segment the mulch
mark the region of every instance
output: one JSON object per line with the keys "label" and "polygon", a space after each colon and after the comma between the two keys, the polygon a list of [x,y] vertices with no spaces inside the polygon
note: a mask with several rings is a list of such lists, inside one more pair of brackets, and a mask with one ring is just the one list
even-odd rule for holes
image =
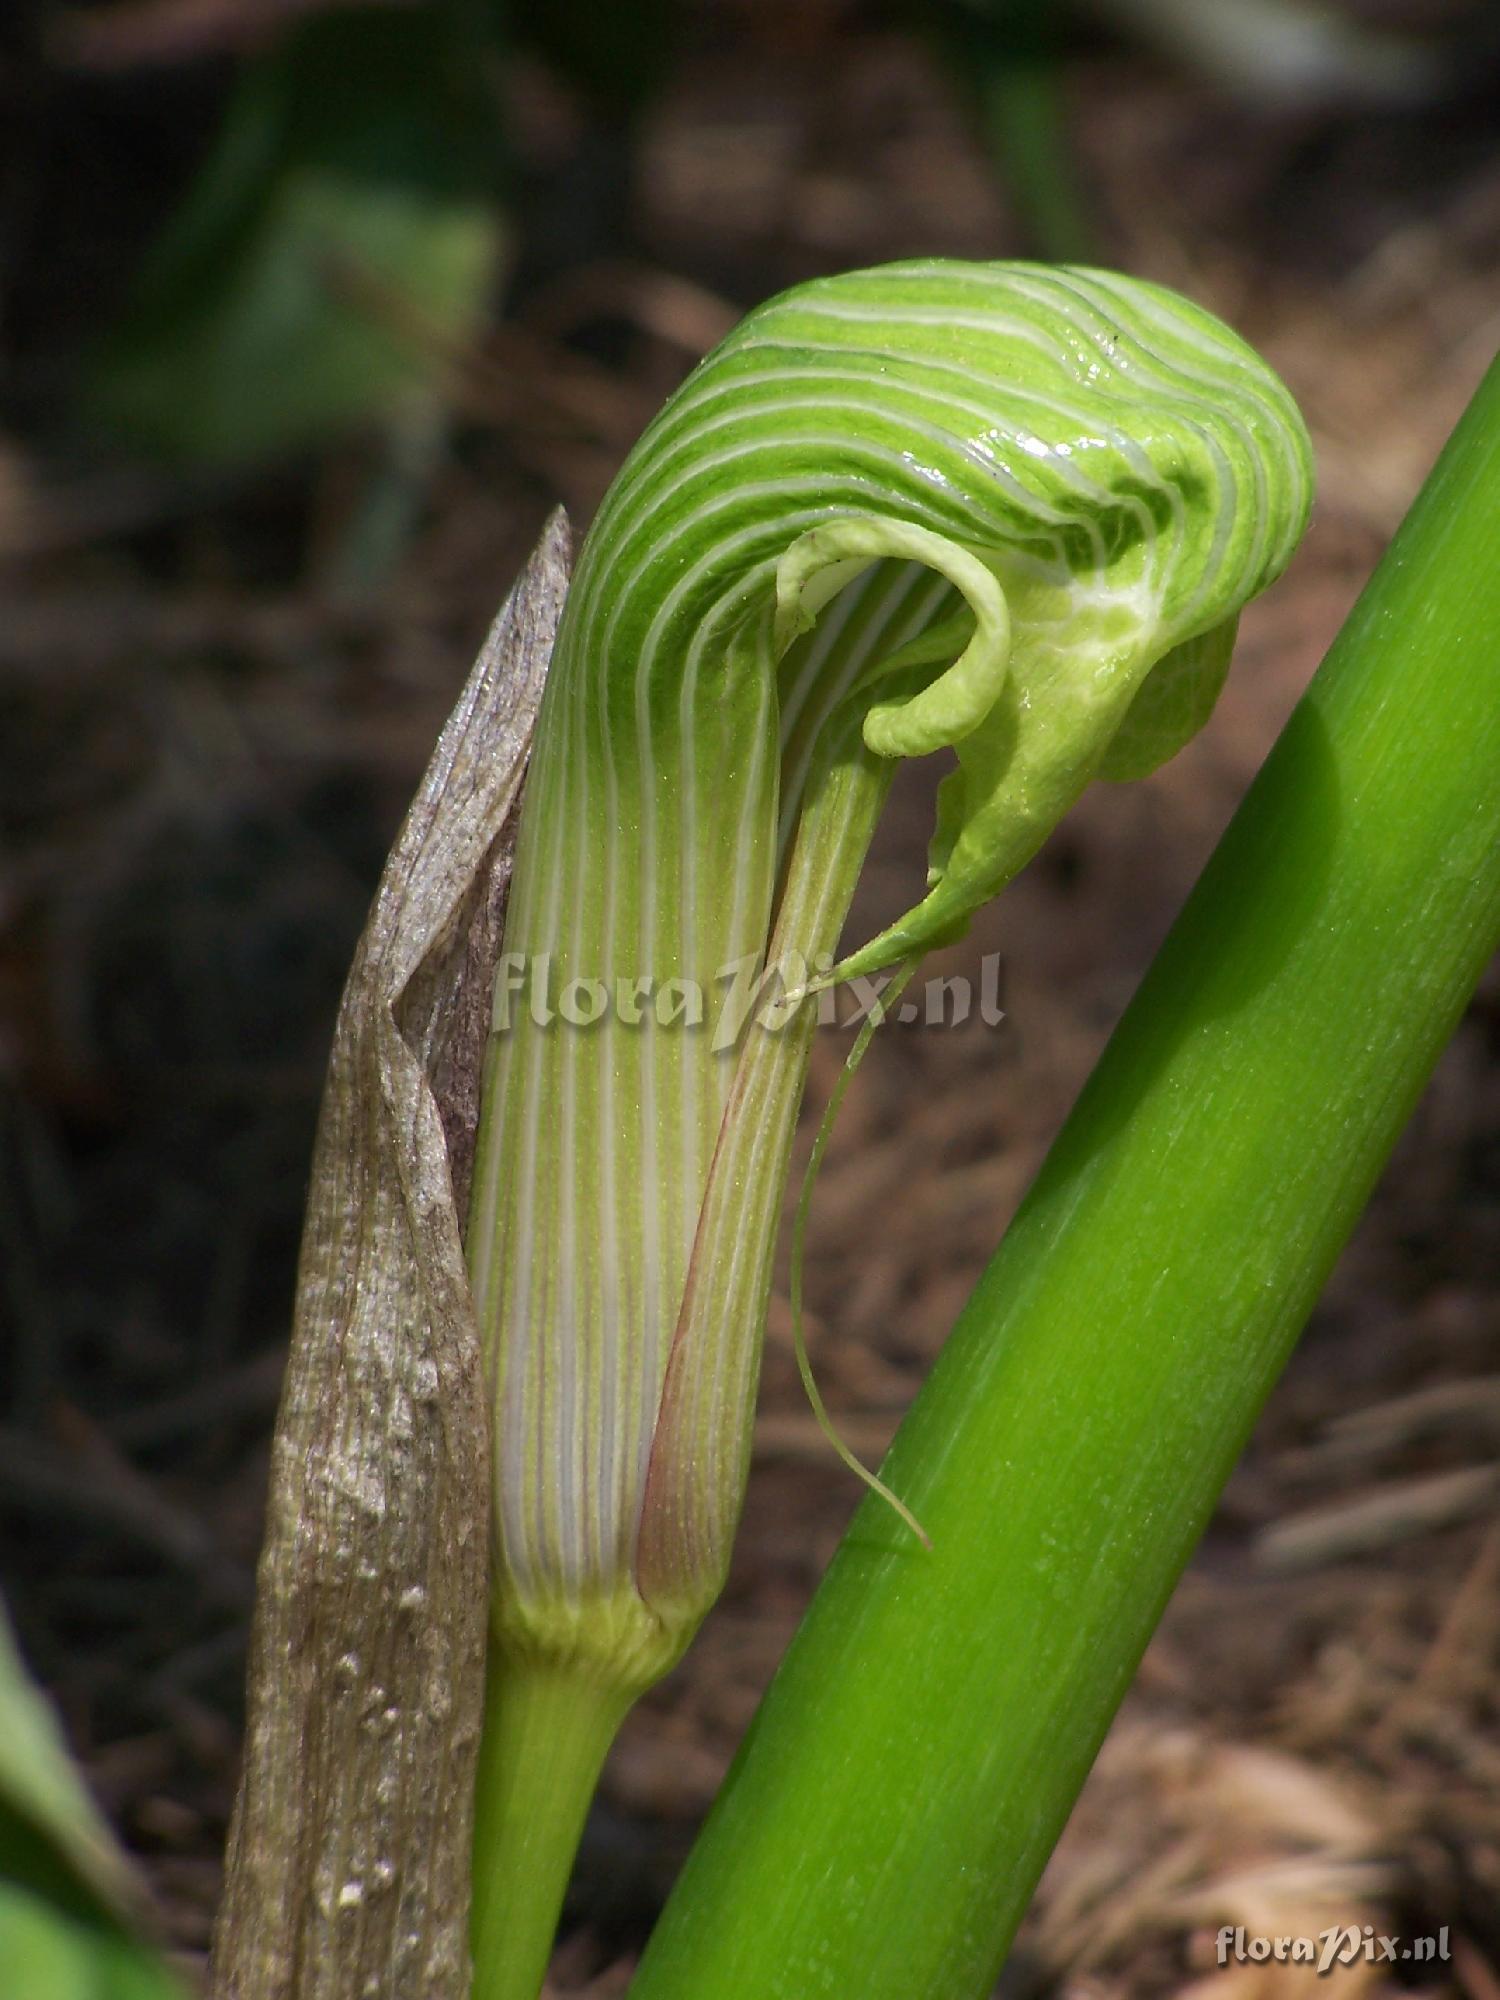
{"label": "mulch", "polygon": [[[16,419],[0,435],[0,815],[9,852],[0,897],[0,1303],[11,1325],[0,1469],[6,1585],[24,1642],[111,1817],[149,1870],[185,1964],[204,1952],[235,1774],[247,1619],[308,1149],[333,1007],[381,855],[479,636],[552,500],[585,519],[634,434],[686,367],[757,295],[816,271],[912,253],[1016,255],[1020,227],[930,50],[876,13],[770,9],[754,20],[719,11],[636,137],[631,238],[529,279],[510,317],[456,364],[451,437],[420,473],[416,531],[386,581],[352,586],[339,563],[373,463],[366,444],[234,483],[61,456]],[[1461,1026],[1236,1473],[1104,1749],[1006,1971],[1006,1993],[1264,2000],[1310,1974],[1279,1962],[1213,1964],[1221,1925],[1275,1937],[1352,1924],[1405,1938],[1447,1931],[1452,1957],[1433,1968],[1361,1962],[1338,1973],[1345,1992],[1414,1986],[1500,2000],[1500,1386],[1495,1347],[1500,1227],[1500,984],[1492,975]],[[1232,319],[1283,372],[1307,411],[1322,470],[1317,520],[1290,575],[1247,615],[1232,685],[1206,735],[1148,784],[1091,794],[1032,868],[934,972],[1002,964],[1004,1023],[878,1036],[844,1110],[817,1192],[807,1276],[810,1338],[825,1399],[865,1456],[887,1440],[1186,891],[1500,339],[1500,166],[1460,120],[1267,117],[1132,55],[1098,50],[1069,70],[1074,131],[1108,259],[1180,286]],[[687,1660],[630,1718],[605,1774],[553,1978],[558,1995],[614,1995],[860,1492],[823,1443],[795,1375],[783,1264],[771,1321],[750,1498],[729,1589]],[[932,797],[925,773],[904,774],[870,863],[853,927],[896,905],[919,871]],[[559,80],[523,62],[508,85],[519,146],[540,182],[574,158],[582,114]],[[815,1052],[813,1103],[829,1090],[848,1038],[831,1031]]]}

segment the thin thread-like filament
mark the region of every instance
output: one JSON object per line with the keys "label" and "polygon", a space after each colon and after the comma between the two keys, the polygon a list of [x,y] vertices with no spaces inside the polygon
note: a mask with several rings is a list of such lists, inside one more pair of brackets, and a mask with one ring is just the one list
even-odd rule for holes
{"label": "thin thread-like filament", "polygon": [[814,1375],[807,1347],[803,1295],[806,1236],[817,1176],[846,1093],[877,1029],[887,1017],[916,970],[916,960],[900,966],[865,1015],[852,1048],[830,1094],[806,1168],[792,1228],[790,1283],[790,1298],[795,1358],[808,1401],[821,1431],[845,1466],[887,1503],[929,1552],[932,1541],[912,1511],[876,1473],[868,1469],[843,1439],[828,1412]]}

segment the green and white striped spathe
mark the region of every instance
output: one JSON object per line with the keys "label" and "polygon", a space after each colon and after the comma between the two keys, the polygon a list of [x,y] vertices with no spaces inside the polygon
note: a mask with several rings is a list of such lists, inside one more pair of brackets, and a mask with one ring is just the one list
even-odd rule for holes
{"label": "green and white striped spathe", "polygon": [[806,1057],[808,1023],[714,1047],[725,969],[775,955],[833,950],[894,758],[951,749],[924,900],[844,962],[844,972],[896,964],[947,938],[1029,858],[1090,776],[1143,773],[1185,741],[1213,706],[1241,606],[1286,565],[1310,506],[1311,454],[1295,404],[1258,356],[1208,314],[1158,287],[1105,272],[930,261],[805,284],[757,310],[689,377],[627,459],[586,541],[570,591],[539,725],[507,921],[506,950],[547,966],[553,999],[577,978],[706,995],[705,1026],[659,1021],[651,1000],[585,1028],[541,1025],[521,1006],[492,1041],[469,1252],[495,1384],[497,1619],[518,1645],[619,1652],[621,1630],[638,1636],[642,1679],[659,1670],[718,1587],[740,1495],[776,1213]]}

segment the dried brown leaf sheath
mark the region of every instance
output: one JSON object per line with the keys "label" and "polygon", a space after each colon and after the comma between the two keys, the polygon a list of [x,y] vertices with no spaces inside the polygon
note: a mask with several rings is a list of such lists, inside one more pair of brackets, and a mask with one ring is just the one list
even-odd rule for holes
{"label": "dried brown leaf sheath", "polygon": [[488,1589],[489,1426],[478,1339],[461,1241],[483,1053],[519,797],[534,720],[567,582],[570,537],[557,512],[492,629],[389,857],[342,999],[314,1154],[288,1371],[275,1437],[249,1669],[247,1738],[214,1946],[211,1991],[221,2000],[460,2000],[467,1994],[471,1804],[481,1717]]}

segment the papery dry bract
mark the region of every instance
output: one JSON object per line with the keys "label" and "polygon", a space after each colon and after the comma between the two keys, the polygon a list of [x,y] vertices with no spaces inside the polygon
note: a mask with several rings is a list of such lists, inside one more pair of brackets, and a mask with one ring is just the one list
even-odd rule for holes
{"label": "papery dry bract", "polygon": [[489,1421],[461,1236],[493,973],[531,732],[567,582],[570,536],[556,513],[491,632],[389,857],[340,1007],[315,1151],[286,1387],[276,1430],[250,1667],[244,1773],[231,1831],[226,1890],[215,1935],[212,1989],[218,2000],[458,2000],[467,1990],[471,1803],[481,1715],[488,1587]]}

